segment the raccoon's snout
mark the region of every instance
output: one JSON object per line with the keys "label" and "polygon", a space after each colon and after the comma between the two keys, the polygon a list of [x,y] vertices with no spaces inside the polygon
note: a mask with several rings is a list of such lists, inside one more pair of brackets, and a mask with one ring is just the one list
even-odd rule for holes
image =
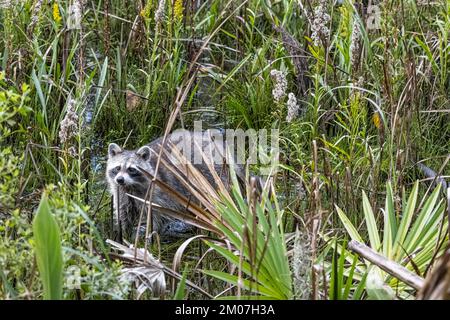
{"label": "raccoon's snout", "polygon": [[120,176],[116,178],[116,182],[120,185],[124,185],[125,183],[125,178],[122,176]]}

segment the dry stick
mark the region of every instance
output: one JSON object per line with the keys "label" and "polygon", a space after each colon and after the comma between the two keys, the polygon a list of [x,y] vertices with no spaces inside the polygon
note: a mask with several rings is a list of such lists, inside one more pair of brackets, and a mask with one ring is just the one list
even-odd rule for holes
{"label": "dry stick", "polygon": [[424,279],[421,277],[413,273],[406,268],[393,261],[386,258],[365,245],[357,241],[353,240],[348,243],[348,249],[356,253],[396,278],[402,281],[417,290],[419,290],[423,287],[424,283]]}
{"label": "dry stick", "polygon": [[[239,299],[241,299],[242,291],[244,288],[244,283],[242,275],[242,271],[243,261],[244,255],[242,254],[244,251],[244,246],[248,238],[248,234],[247,225],[243,225],[244,228],[242,236],[242,241],[240,249],[239,259],[238,272],[237,293],[238,300]],[[250,294],[251,292],[251,283],[250,285]]]}
{"label": "dry stick", "polygon": [[[198,220],[191,216],[185,213],[170,209],[159,205],[153,202],[151,205],[153,209],[154,208],[158,209],[159,213],[167,216],[171,218],[177,219],[201,229],[220,235],[220,231],[212,226],[205,223],[201,220]],[[127,193],[127,196],[136,200],[142,203],[146,206],[150,206],[149,202],[143,199]]]}
{"label": "dry stick", "polygon": [[[321,218],[321,209],[320,198],[319,185],[320,183],[318,177],[319,176],[318,169],[318,149],[316,140],[313,140],[313,159],[314,167],[312,193],[312,201],[313,205],[311,209],[311,216],[310,220],[311,226],[311,242],[312,260],[315,261],[317,254],[317,235],[320,228]],[[312,295],[312,299],[317,301],[318,297],[318,291],[317,274],[313,265],[311,269]]]}
{"label": "dry stick", "polygon": [[450,239],[450,187],[448,188],[447,189],[447,210],[448,226],[448,235]]}
{"label": "dry stick", "polygon": [[[197,70],[193,70],[199,58],[203,52],[206,48],[208,44],[213,37],[220,29],[230,17],[242,7],[249,0],[245,0],[228,16],[222,21],[219,25],[208,37],[200,48],[198,52],[194,58],[186,74],[190,77],[185,81],[186,83],[181,86],[178,91],[174,104],[176,107],[172,112],[169,118],[168,123],[166,127],[158,157],[155,169],[155,173],[153,181],[155,181],[158,174],[159,168],[164,147],[166,143],[167,137],[173,125],[178,114],[180,113],[181,107],[186,98],[189,91],[194,81]],[[153,195],[154,189],[155,184],[153,182],[150,189],[149,197],[149,201],[151,204]],[[147,216],[146,238],[148,237],[149,229],[149,225],[148,221],[150,214]],[[233,1],[232,0],[228,2],[223,11],[224,12]],[[146,256],[148,244],[146,240],[144,254]],[[151,213],[151,205],[148,212]],[[144,260],[146,257],[144,256]]]}
{"label": "dry stick", "polygon": [[[134,248],[135,246],[134,254],[134,258],[136,263],[137,254],[137,251],[139,235],[140,230],[142,222],[145,206],[142,206],[139,217],[137,231],[135,237]],[[148,198],[150,188],[152,184],[152,182],[151,181],[149,188],[147,188],[144,198],[144,200]],[[143,240],[146,242],[147,242],[147,238]],[[151,220],[151,217],[150,218]]]}
{"label": "dry stick", "polygon": [[119,190],[120,189],[116,188],[115,193],[115,207],[114,213],[117,217],[118,227],[118,239],[120,243],[123,243],[122,224],[121,218],[120,215],[120,203]]}

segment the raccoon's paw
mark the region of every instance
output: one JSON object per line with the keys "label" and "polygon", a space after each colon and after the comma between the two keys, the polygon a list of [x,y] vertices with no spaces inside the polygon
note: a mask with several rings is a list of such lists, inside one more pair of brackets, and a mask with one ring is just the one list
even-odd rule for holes
{"label": "raccoon's paw", "polygon": [[[176,238],[186,238],[190,236],[194,231],[194,227],[182,221],[178,220],[172,220],[163,225],[157,233],[158,233],[161,242],[165,243],[171,242]],[[146,226],[144,225],[138,229],[136,228],[135,232],[137,232],[140,238],[144,239],[146,235]],[[148,243],[152,243],[155,239],[155,235],[152,231],[147,239]]]}

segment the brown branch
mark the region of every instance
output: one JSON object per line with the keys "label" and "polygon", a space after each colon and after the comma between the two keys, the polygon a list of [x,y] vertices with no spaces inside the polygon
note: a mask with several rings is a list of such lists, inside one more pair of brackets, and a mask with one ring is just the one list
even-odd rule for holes
{"label": "brown branch", "polygon": [[421,277],[413,273],[406,268],[393,261],[388,259],[381,255],[376,252],[369,247],[357,241],[353,240],[348,244],[348,249],[356,253],[365,259],[369,261],[394,277],[402,281],[417,290],[422,289],[425,280]]}

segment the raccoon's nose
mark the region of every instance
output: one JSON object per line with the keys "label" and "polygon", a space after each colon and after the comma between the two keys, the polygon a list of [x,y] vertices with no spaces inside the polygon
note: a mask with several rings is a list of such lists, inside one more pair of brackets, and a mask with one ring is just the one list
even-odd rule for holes
{"label": "raccoon's nose", "polygon": [[125,181],[124,177],[121,176],[116,178],[116,182],[121,185],[122,185],[126,182]]}

